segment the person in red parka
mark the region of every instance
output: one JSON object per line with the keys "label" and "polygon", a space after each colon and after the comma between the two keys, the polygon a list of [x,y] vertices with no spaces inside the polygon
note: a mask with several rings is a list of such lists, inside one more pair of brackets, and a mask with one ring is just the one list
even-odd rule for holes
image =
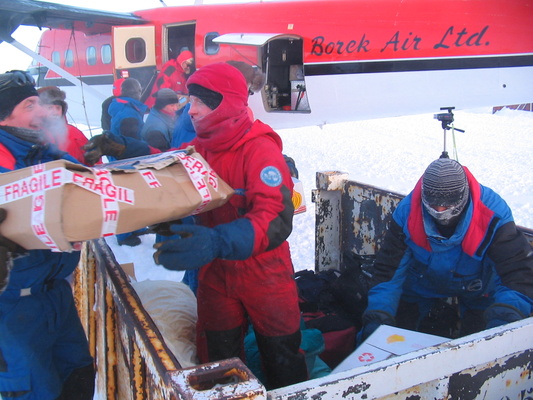
{"label": "person in red parka", "polygon": [[[216,361],[234,357],[244,358],[243,344],[245,331],[250,322],[254,328],[268,389],[278,388],[306,380],[308,376],[304,354],[299,351],[301,340],[299,303],[289,245],[287,239],[292,230],[294,207],[291,199],[293,188],[291,174],[283,156],[281,138],[267,125],[258,120],[252,121],[247,111],[248,87],[242,72],[227,63],[216,63],[199,68],[187,81],[191,106],[189,111],[197,136],[190,142],[222,179],[235,189],[235,193],[225,205],[197,216],[199,225],[173,223],[167,233],[180,235],[154,245],[157,250],[154,256],[156,263],[173,270],[199,270],[198,303],[198,352],[201,362]],[[86,157],[96,159],[103,154],[126,158],[150,153],[151,149],[141,141],[116,135],[105,134],[91,139]]]}
{"label": "person in red parka", "polygon": [[300,340],[300,314],[293,267],[287,238],[292,231],[293,207],[291,199],[293,186],[290,172],[282,154],[282,139],[267,125],[258,120],[252,122],[247,111],[248,87],[241,71],[225,63],[217,63],[199,68],[187,81],[191,105],[189,111],[197,136],[191,143],[223,180],[237,191],[228,203],[212,211],[198,215],[201,225],[175,225],[172,229],[183,237],[157,244],[156,261],[167,268],[180,270],[199,268],[198,309],[199,354],[204,362],[242,356],[244,331],[249,321],[254,326],[268,387],[275,388],[290,385],[307,379],[307,369],[303,354],[299,353]]}
{"label": "person in red parka", "polygon": [[160,89],[167,88],[171,89],[179,95],[184,95],[188,94],[186,86],[187,77],[193,72],[194,60],[193,54],[189,50],[184,50],[179,54],[177,58],[171,59],[164,64],[155,81],[150,96],[146,99],[145,104],[152,109],[155,103],[155,95]]}

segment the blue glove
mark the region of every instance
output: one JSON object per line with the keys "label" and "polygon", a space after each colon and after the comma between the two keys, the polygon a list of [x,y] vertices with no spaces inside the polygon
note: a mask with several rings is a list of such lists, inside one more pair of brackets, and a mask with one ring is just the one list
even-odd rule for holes
{"label": "blue glove", "polygon": [[251,222],[245,218],[241,218],[230,223],[219,225],[214,228],[209,228],[197,225],[174,224],[169,229],[180,237],[154,244],[156,250],[153,256],[156,264],[161,265],[170,270],[188,270],[197,269],[207,264],[216,258],[232,260],[243,260],[251,256],[254,244],[254,232]]}
{"label": "blue glove", "polygon": [[487,329],[503,325],[508,323],[517,321],[526,318],[519,310],[509,305],[501,303],[495,303],[486,309],[484,314],[484,318],[486,323],[486,329]]}
{"label": "blue glove", "polygon": [[357,336],[357,344],[358,346],[370,336],[379,326],[384,324],[386,325],[395,326],[395,318],[387,312],[379,310],[372,310],[370,311],[365,311],[362,318],[363,322],[363,327],[359,332]]}

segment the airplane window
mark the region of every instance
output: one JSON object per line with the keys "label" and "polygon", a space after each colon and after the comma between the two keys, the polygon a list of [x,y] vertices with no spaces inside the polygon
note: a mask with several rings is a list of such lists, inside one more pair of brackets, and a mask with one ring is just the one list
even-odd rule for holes
{"label": "airplane window", "polygon": [[58,51],[54,51],[53,53],[52,51],[52,62],[57,65],[60,66],[60,53]]}
{"label": "airplane window", "polygon": [[210,32],[205,35],[204,42],[204,48],[205,54],[210,55],[212,55],[217,54],[220,48],[219,44],[213,42],[213,41],[216,37],[220,36],[218,32]]}
{"label": "airplane window", "polygon": [[65,66],[68,67],[72,67],[74,63],[73,60],[73,51],[69,49],[70,50],[66,50],[65,55]]}
{"label": "airplane window", "polygon": [[91,46],[87,48],[86,56],[88,65],[95,65],[97,61],[96,52],[96,48],[93,46]]}
{"label": "airplane window", "polygon": [[103,63],[106,64],[110,64],[112,60],[111,46],[107,44],[105,45],[103,45],[101,49],[101,58]]}
{"label": "airplane window", "polygon": [[139,63],[145,60],[146,56],[146,44],[143,38],[131,38],[126,42],[125,47],[125,51],[126,59],[131,63]]}

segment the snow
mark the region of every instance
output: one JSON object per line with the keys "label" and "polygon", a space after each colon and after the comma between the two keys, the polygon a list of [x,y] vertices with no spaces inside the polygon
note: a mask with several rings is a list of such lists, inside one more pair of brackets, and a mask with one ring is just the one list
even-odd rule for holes
{"label": "snow", "polygon": [[[305,127],[278,131],[283,140],[285,153],[295,159],[304,187],[307,206],[307,211],[294,217],[294,227],[289,239],[295,270],[314,269],[314,247],[315,209],[311,199],[311,192],[315,187],[316,171],[346,171],[351,179],[404,194],[411,190],[428,165],[442,153],[444,146],[444,136],[441,124],[432,113],[412,116],[380,119],[328,125],[321,127]],[[454,135],[448,130],[446,134],[446,148],[450,156],[469,168],[480,183],[490,187],[502,196],[510,205],[517,225],[533,228],[533,179],[531,155],[533,151],[533,113],[506,109],[493,114],[491,109],[454,111],[456,128],[465,129],[464,133],[456,131]],[[144,235],[142,239],[142,244],[134,248],[117,246],[114,238],[107,239],[119,263],[134,262],[137,280],[162,279],[181,280],[182,273],[168,270],[154,264],[152,260],[154,235]]]}

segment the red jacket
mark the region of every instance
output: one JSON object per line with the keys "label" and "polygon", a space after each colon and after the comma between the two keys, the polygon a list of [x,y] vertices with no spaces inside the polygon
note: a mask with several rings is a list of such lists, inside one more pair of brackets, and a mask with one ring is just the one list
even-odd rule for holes
{"label": "red jacket", "polygon": [[83,133],[83,132],[76,127],[67,123],[65,119],[65,122],[67,131],[65,137],[60,139],[49,132],[46,132],[46,136],[49,142],[54,144],[61,150],[66,152],[78,160],[80,163],[85,164],[84,154],[84,150],[82,148],[88,141],[87,137]]}
{"label": "red jacket", "polygon": [[155,103],[155,99],[154,94],[159,90],[163,88],[169,88],[176,92],[180,92],[184,94],[188,93],[186,86],[186,82],[187,78],[183,69],[176,59],[172,59],[164,64],[154,83],[150,96],[146,99],[145,104],[152,109]]}
{"label": "red jacket", "polygon": [[81,130],[72,125],[68,124],[68,140],[63,146],[59,146],[60,149],[66,152],[71,155],[83,164],[85,164],[84,154],[85,152],[82,148],[88,141],[87,137],[83,133]]}
{"label": "red jacket", "polygon": [[[284,243],[292,229],[293,204],[291,198],[294,183],[282,154],[282,143],[280,137],[267,125],[256,119],[250,129],[229,151],[209,152],[195,140],[191,142],[199,153],[204,157],[214,171],[227,183],[237,191],[227,204],[211,212],[199,215],[204,225],[213,226],[230,222],[238,218],[247,218],[252,222],[255,236],[253,255],[257,255]],[[279,186],[273,186],[276,182],[268,182],[268,177],[264,177],[269,171],[274,171],[273,180],[277,179],[274,169],[278,170],[281,174],[281,181]],[[290,261],[288,251],[282,257]]]}

